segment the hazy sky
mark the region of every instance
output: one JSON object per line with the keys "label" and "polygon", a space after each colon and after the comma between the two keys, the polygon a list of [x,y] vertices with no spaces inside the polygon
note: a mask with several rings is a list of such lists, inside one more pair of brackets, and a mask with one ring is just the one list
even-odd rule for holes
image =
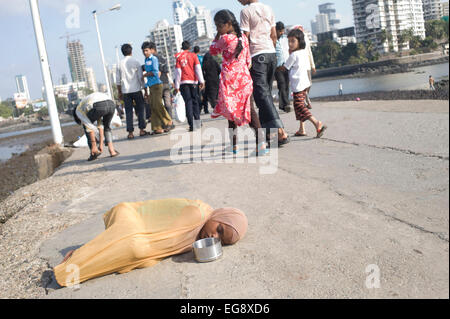
{"label": "hazy sky", "polygon": [[[68,33],[88,32],[72,38],[81,40],[84,47],[88,67],[93,67],[97,78],[97,82],[104,82],[104,78],[94,22],[91,12],[95,10],[101,11],[109,8],[118,3],[122,4],[122,10],[110,12],[99,16],[99,23],[107,62],[113,64],[116,60],[115,47],[125,43],[131,43],[138,49],[158,20],[166,19],[173,24],[172,5],[172,0],[39,0],[41,16],[50,64],[54,83],[58,85],[61,75],[65,73],[70,81],[70,76],[66,48],[66,40],[58,38]],[[27,77],[31,95],[33,99],[41,97],[42,80],[35,38],[28,0],[0,0],[0,37],[3,48],[0,52],[0,96],[3,100],[12,96],[16,91],[15,76],[21,74]],[[310,22],[318,12],[318,5],[329,1],[323,0],[263,0],[273,8],[277,21],[282,21],[286,24],[302,24],[310,30]],[[212,10],[227,7],[238,15],[242,7],[237,0],[190,0],[196,5],[205,6]],[[335,2],[338,15],[342,20],[341,27],[353,26],[353,20],[351,0],[340,0]],[[67,21],[71,23],[75,22],[67,12],[74,4],[79,8],[80,16],[80,23],[79,28],[67,28]],[[143,60],[140,50],[135,50],[134,56]]]}

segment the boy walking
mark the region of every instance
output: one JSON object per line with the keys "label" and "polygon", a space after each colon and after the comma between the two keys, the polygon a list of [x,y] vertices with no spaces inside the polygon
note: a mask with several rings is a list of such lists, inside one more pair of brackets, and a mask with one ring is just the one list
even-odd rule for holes
{"label": "boy walking", "polygon": [[149,103],[151,108],[151,121],[152,129],[154,134],[162,134],[167,130],[172,129],[173,124],[172,119],[164,107],[162,97],[163,99],[163,83],[160,79],[161,73],[159,67],[159,59],[154,55],[156,52],[156,47],[155,43],[149,42],[144,42],[142,46],[143,53],[146,58],[145,61],[145,77],[147,78],[146,91],[146,95],[148,95],[148,89],[150,89],[150,99]]}

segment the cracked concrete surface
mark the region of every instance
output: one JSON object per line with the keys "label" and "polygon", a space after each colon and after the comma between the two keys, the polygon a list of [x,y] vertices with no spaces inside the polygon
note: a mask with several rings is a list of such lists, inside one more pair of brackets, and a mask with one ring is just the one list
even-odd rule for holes
{"label": "cracked concrete surface", "polygon": [[[261,175],[258,164],[208,164],[204,163],[176,164],[170,161],[170,147],[176,143],[167,136],[129,141],[121,140],[116,144],[122,155],[115,159],[103,158],[93,166],[85,162],[86,150],[78,150],[52,178],[67,179],[74,177],[90,182],[100,176],[104,184],[88,183],[75,196],[48,202],[41,212],[45,216],[84,215],[83,221],[72,226],[40,243],[39,254],[51,267],[58,264],[68,250],[79,247],[103,231],[101,215],[119,202],[178,197],[201,199],[214,207],[235,206],[246,212],[249,218],[249,233],[243,241],[232,247],[225,247],[223,259],[209,264],[196,264],[191,253],[166,259],[155,267],[134,271],[127,274],[106,276],[83,283],[78,290],[59,288],[51,278],[51,272],[46,273],[42,297],[57,298],[449,298],[449,239],[448,165],[449,143],[448,117],[449,105],[447,101],[372,101],[360,102],[316,103],[312,113],[330,127],[323,140],[315,140],[312,125],[307,127],[312,137],[292,138],[292,143],[279,150],[279,165],[276,174]],[[381,289],[366,289],[367,265],[377,265],[381,272]],[[298,128],[293,113],[281,115],[287,129],[292,135]],[[206,121],[204,127],[226,127],[225,121]]]}

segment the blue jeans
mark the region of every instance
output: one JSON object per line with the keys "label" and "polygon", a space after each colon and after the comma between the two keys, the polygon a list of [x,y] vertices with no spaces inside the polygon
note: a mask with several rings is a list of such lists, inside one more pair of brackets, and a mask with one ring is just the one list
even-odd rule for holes
{"label": "blue jeans", "polygon": [[131,133],[134,132],[134,127],[133,110],[135,110],[138,118],[139,129],[144,130],[147,126],[145,114],[145,103],[143,95],[141,91],[133,93],[123,94],[125,108],[127,127],[127,132]]}

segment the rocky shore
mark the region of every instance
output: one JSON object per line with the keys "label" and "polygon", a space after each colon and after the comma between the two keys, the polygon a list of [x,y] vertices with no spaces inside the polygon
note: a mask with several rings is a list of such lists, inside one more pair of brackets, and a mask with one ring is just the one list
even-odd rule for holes
{"label": "rocky shore", "polygon": [[312,79],[321,80],[327,80],[339,78],[357,78],[378,75],[382,75],[404,73],[410,72],[416,68],[446,63],[449,63],[449,56],[445,56],[432,59],[420,59],[414,60],[414,56],[413,56],[404,61],[398,60],[393,60],[381,61],[356,65],[349,65],[340,67],[324,69],[319,69]]}

